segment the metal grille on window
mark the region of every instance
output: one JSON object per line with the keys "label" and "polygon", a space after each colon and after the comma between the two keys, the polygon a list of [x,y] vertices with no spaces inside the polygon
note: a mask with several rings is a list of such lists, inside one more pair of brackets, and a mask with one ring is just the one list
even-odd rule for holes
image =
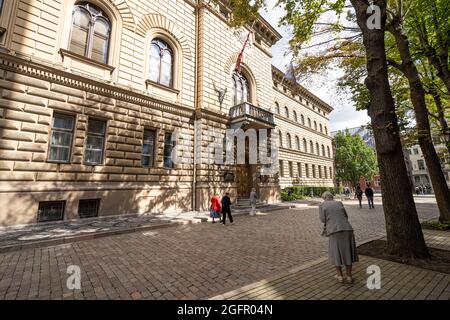
{"label": "metal grille on window", "polygon": [[163,85],[171,87],[173,86],[172,76],[173,70],[173,54],[172,50],[168,44],[159,38],[156,38],[151,41],[150,53],[149,66],[149,78],[150,80]]}
{"label": "metal grille on window", "polygon": [[78,212],[80,218],[97,217],[98,215],[99,207],[100,203],[100,199],[84,199],[79,201]]}
{"label": "metal grille on window", "polygon": [[104,121],[96,120],[92,119],[88,119],[88,127],[86,140],[85,157],[85,162],[88,164],[101,164],[103,160],[103,155],[104,141],[106,129],[106,122]]}
{"label": "metal grille on window", "polygon": [[164,167],[168,168],[172,168],[174,167],[172,155],[172,152],[176,142],[172,141],[172,133],[165,133],[164,144]]}
{"label": "metal grille on window", "polygon": [[80,2],[74,6],[72,17],[72,29],[70,41],[70,46],[69,50],[75,53],[105,64],[108,62],[108,51],[111,28],[111,24],[107,16],[101,9],[94,5],[86,2]]}
{"label": "metal grille on window", "polygon": [[38,215],[38,222],[43,222],[52,221],[63,220],[64,216],[65,201],[53,201],[49,202],[40,202],[39,204]]}
{"label": "metal grille on window", "polygon": [[49,161],[64,162],[69,162],[70,158],[72,139],[73,141],[74,119],[75,117],[61,114],[54,114],[51,134],[49,151],[48,158]]}
{"label": "metal grille on window", "polygon": [[150,167],[154,166],[154,157],[155,135],[155,131],[151,130],[144,130],[144,134],[142,151],[141,158],[141,163],[143,167]]}

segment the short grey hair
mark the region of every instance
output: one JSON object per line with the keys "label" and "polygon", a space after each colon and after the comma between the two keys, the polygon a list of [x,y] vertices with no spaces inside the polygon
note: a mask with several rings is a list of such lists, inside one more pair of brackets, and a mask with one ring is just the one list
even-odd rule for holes
{"label": "short grey hair", "polygon": [[333,200],[334,198],[333,194],[331,192],[327,191],[325,191],[322,195],[322,199],[327,200]]}

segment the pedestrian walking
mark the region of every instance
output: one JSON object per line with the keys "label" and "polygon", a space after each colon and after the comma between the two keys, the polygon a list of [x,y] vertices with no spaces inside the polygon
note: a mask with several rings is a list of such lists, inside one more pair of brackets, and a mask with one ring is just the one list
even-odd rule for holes
{"label": "pedestrian walking", "polygon": [[352,272],[352,264],[358,261],[358,257],[356,251],[356,244],[352,226],[351,225],[348,220],[348,216],[344,206],[341,201],[335,201],[333,195],[327,191],[322,194],[323,201],[319,206],[319,217],[321,222],[324,223],[324,230],[323,234],[329,238],[328,251],[328,260],[331,265],[335,266],[336,272],[335,278],[336,278],[338,282],[343,283],[344,279],[342,268],[345,265],[346,273],[345,282],[353,283]]}
{"label": "pedestrian walking", "polygon": [[359,207],[362,208],[362,200],[363,192],[360,186],[358,184],[356,187],[355,195],[359,202]]}
{"label": "pedestrian walking", "polygon": [[419,195],[419,187],[417,186],[416,185],[415,190],[417,195]]}
{"label": "pedestrian walking", "polygon": [[213,195],[211,199],[210,212],[210,216],[212,219],[212,223],[215,223],[215,218],[219,218],[220,221],[220,217],[221,207],[220,200],[218,195]]}
{"label": "pedestrian walking", "polygon": [[257,198],[256,189],[254,188],[252,188],[252,190],[250,194],[250,198],[251,210],[250,215],[253,216],[256,214],[256,208]]}
{"label": "pedestrian walking", "polygon": [[374,205],[373,200],[374,194],[373,190],[370,186],[370,184],[368,184],[365,190],[365,194],[368,200],[369,208],[369,209],[374,208]]}
{"label": "pedestrian walking", "polygon": [[232,222],[233,224],[233,218],[231,212],[231,202],[228,191],[226,192],[221,201],[222,207],[222,222],[225,226],[226,222],[226,218],[227,214],[231,224]]}

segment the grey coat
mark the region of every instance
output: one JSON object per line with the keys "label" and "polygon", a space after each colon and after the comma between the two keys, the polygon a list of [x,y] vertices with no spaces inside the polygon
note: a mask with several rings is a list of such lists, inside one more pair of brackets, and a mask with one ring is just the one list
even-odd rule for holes
{"label": "grey coat", "polygon": [[342,202],[338,201],[330,200],[322,202],[319,206],[319,217],[321,222],[325,223],[326,227],[326,235],[328,236],[334,233],[341,231],[354,231],[351,225],[348,221],[348,216]]}

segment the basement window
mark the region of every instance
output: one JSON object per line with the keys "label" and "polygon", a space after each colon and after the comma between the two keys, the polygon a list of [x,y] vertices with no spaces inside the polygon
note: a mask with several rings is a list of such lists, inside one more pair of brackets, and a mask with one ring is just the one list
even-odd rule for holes
{"label": "basement window", "polygon": [[46,202],[39,202],[38,218],[38,222],[43,222],[56,221],[63,220],[64,216],[65,202],[67,201],[50,201]]}
{"label": "basement window", "polygon": [[100,203],[100,199],[84,199],[79,201],[78,212],[80,218],[84,218],[97,217],[98,215],[99,207]]}

